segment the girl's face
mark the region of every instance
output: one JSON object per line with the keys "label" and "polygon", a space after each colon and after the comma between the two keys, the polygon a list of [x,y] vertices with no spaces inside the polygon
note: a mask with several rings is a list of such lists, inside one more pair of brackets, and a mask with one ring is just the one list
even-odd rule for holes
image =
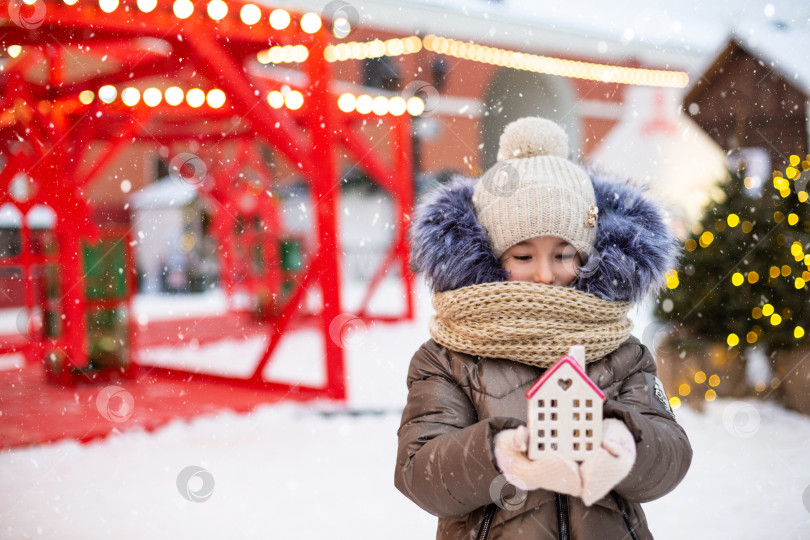
{"label": "girl's face", "polygon": [[523,281],[562,286],[569,286],[578,275],[581,264],[581,258],[576,249],[566,241],[560,238],[551,236],[541,236],[526,240],[512,246],[502,255],[501,260],[502,267],[508,272],[508,281]]}

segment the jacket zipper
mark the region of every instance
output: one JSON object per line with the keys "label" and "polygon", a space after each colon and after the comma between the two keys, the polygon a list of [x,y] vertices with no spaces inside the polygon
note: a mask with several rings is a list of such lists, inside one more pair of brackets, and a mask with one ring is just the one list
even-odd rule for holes
{"label": "jacket zipper", "polygon": [[475,540],[486,540],[493,517],[496,510],[496,505],[492,504],[487,509],[478,535]]}
{"label": "jacket zipper", "polygon": [[558,513],[558,536],[559,540],[570,540],[569,531],[568,500],[567,495],[562,495],[558,493],[555,493],[555,501]]}
{"label": "jacket zipper", "polygon": [[626,526],[628,529],[631,536],[632,540],[639,540],[638,536],[631,523],[629,517],[620,503],[618,496],[615,491],[611,491],[611,496],[615,503],[619,509]]}

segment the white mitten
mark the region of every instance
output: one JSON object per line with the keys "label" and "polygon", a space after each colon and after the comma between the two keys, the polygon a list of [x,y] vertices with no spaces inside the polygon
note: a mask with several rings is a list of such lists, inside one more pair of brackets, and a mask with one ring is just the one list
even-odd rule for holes
{"label": "white mitten", "polygon": [[621,481],[628,475],[636,459],[636,446],[634,438],[625,424],[620,420],[613,418],[603,419],[602,430],[602,445],[580,465],[579,471],[582,478],[583,486],[581,497],[584,503],[589,506],[606,495]]}
{"label": "white mitten", "polygon": [[501,431],[495,436],[494,445],[494,451],[497,464],[507,481],[517,487],[530,491],[540,488],[555,492],[576,496],[580,496],[582,483],[577,463],[554,452],[545,452],[540,459],[530,460],[526,455],[529,439],[529,431],[524,425],[517,428]]}

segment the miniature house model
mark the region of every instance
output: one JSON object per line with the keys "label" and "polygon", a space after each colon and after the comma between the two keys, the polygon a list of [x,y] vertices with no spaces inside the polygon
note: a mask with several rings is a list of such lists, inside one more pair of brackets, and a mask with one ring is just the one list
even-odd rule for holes
{"label": "miniature house model", "polygon": [[602,403],[605,398],[604,394],[586,374],[584,366],[584,346],[575,346],[564,356],[548,369],[526,394],[528,402],[528,428],[530,435],[528,456],[531,460],[539,458],[543,452],[551,451],[558,452],[576,461],[582,461],[601,444],[602,416]]}

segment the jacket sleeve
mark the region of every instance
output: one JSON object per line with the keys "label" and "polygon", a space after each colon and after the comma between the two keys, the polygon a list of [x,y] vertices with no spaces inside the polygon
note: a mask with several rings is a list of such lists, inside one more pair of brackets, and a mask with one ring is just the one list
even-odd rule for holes
{"label": "jacket sleeve", "polygon": [[627,426],[636,440],[637,452],[635,464],[626,478],[615,487],[616,492],[627,500],[638,502],[647,502],[659,498],[673,490],[686,475],[692,459],[692,449],[684,430],[675,420],[656,375],[657,371],[654,359],[645,346],[639,346],[637,364],[640,368],[625,378],[616,399],[608,399],[604,405],[604,416],[621,419]]}
{"label": "jacket sleeve", "polygon": [[500,430],[518,426],[521,422],[515,418],[497,417],[479,421],[473,404],[466,390],[468,373],[452,373],[451,360],[444,350],[429,350],[424,344],[413,357],[408,374],[408,396],[398,434],[398,450],[394,484],[405,495],[426,511],[439,517],[455,518],[464,516],[477,508],[494,502],[489,492],[491,485],[500,474],[496,466],[493,451],[493,437]]}

